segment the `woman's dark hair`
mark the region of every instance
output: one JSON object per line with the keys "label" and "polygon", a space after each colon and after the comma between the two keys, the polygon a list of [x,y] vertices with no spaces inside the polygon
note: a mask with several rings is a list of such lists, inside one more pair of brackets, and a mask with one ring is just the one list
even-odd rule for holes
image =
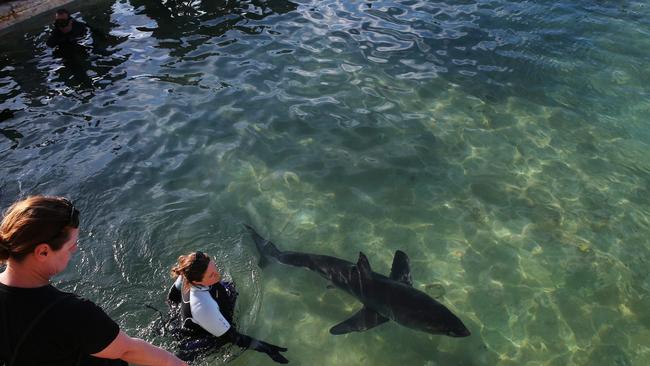
{"label": "woman's dark hair", "polygon": [[187,281],[184,281],[185,286],[202,281],[204,275],[210,261],[210,257],[199,251],[193,253],[179,256],[177,263],[172,269],[171,272],[172,277],[182,276]]}
{"label": "woman's dark hair", "polygon": [[40,244],[46,243],[55,251],[59,250],[69,238],[69,230],[79,226],[79,212],[70,201],[62,197],[46,196],[37,195],[13,203],[6,211],[0,225],[0,261],[4,262],[11,258],[20,262]]}

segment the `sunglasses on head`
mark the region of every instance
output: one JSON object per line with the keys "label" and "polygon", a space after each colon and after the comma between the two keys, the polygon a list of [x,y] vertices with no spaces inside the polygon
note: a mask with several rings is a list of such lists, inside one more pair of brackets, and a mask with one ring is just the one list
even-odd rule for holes
{"label": "sunglasses on head", "polygon": [[67,203],[69,205],[70,209],[70,214],[69,214],[67,222],[65,226],[69,226],[75,228],[79,227],[79,212],[75,207],[72,202],[64,198],[63,201]]}
{"label": "sunglasses on head", "polygon": [[195,255],[194,260],[191,267],[195,268],[200,268],[204,271],[210,261],[211,260],[209,256],[203,252],[199,251],[197,251],[193,254]]}
{"label": "sunglasses on head", "polygon": [[61,228],[49,241],[53,240],[59,237],[66,227],[78,228],[79,224],[79,212],[69,200],[63,198],[63,201],[70,207],[70,212],[67,219],[65,224]]}

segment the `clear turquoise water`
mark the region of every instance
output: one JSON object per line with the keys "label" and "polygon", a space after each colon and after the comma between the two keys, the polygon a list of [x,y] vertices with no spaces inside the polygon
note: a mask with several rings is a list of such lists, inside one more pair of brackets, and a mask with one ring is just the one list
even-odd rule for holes
{"label": "clear turquoise water", "polygon": [[[178,255],[200,248],[216,256],[226,275],[236,280],[240,289],[239,326],[242,331],[288,347],[291,365],[650,365],[650,177],[648,116],[650,112],[650,5],[644,1],[461,1],[448,3],[418,0],[350,2],[330,1],[99,1],[80,7],[78,16],[110,36],[96,40],[87,55],[65,58],[45,47],[47,18],[37,19],[23,29],[0,37],[0,108],[16,110],[13,117],[0,121],[0,202],[4,208],[19,196],[36,193],[70,195],[83,212],[81,250],[57,284],[99,302],[127,332],[167,346],[169,341],[152,333],[157,316],[144,303],[163,308],[169,268]],[[387,273],[396,248],[411,255],[414,286],[435,296],[463,319],[474,335],[461,339],[433,336],[391,324],[363,333],[334,337],[327,330],[356,311],[359,303],[310,272],[276,265],[260,271],[252,244],[240,227],[250,222],[282,248],[333,255],[351,260],[364,250],[375,271]],[[231,361],[232,365],[268,364],[266,357],[249,351]],[[203,362],[220,365],[222,355]]]}

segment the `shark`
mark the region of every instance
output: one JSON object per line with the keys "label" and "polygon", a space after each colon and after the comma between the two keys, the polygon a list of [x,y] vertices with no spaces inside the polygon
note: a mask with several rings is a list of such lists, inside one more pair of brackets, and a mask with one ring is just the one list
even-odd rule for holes
{"label": "shark", "polygon": [[458,317],[442,304],[423,292],[413,287],[408,256],[401,250],[396,250],[389,277],[372,271],[368,258],[361,251],[355,263],[331,256],[290,251],[281,251],[275,244],[259,235],[250,225],[244,225],[251,236],[260,255],[259,264],[261,268],[265,267],[271,259],[286,265],[305,268],[315,272],[329,281],[333,286],[346,292],[360,301],[364,306],[349,318],[334,326],[329,330],[331,334],[336,335],[365,331],[374,328],[391,320],[403,326],[428,333],[453,337],[466,337],[472,334]]}

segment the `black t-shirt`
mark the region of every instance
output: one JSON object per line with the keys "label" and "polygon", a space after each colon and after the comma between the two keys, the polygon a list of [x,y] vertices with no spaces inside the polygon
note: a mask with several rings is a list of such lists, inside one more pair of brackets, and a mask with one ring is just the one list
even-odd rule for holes
{"label": "black t-shirt", "polygon": [[47,306],[61,297],[65,297],[48,310],[33,328],[19,349],[14,366],[74,366],[79,365],[88,366],[120,364],[96,358],[88,355],[104,350],[119,334],[119,326],[99,307],[90,301],[58,290],[50,285],[37,288],[20,288],[7,286],[0,283],[0,360],[8,364],[20,338],[33,321]]}

